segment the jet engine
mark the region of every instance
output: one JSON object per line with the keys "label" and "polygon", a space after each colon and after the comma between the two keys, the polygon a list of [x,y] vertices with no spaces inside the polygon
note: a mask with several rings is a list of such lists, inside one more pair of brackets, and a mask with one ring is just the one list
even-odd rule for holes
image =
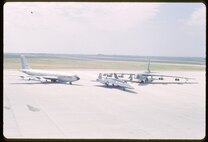
{"label": "jet engine", "polygon": [[151,78],[146,77],[142,79],[141,82],[142,83],[149,83],[153,81],[153,80],[152,76]]}
{"label": "jet engine", "polygon": [[43,82],[47,82],[49,80],[42,78],[40,80],[43,84]]}
{"label": "jet engine", "polygon": [[27,80],[28,80],[28,81],[32,79],[30,77],[26,77],[22,79]]}
{"label": "jet engine", "polygon": [[161,80],[165,79],[162,77],[157,78],[160,80]]}
{"label": "jet engine", "polygon": [[180,79],[179,78],[175,78],[175,81],[180,81]]}
{"label": "jet engine", "polygon": [[138,73],[135,77],[135,79],[143,80],[143,76],[139,74]]}
{"label": "jet engine", "polygon": [[148,78],[144,78],[146,79],[142,79],[141,82],[142,83],[147,83],[148,82]]}
{"label": "jet engine", "polygon": [[32,79],[30,77],[20,76],[23,80],[28,80],[28,81]]}

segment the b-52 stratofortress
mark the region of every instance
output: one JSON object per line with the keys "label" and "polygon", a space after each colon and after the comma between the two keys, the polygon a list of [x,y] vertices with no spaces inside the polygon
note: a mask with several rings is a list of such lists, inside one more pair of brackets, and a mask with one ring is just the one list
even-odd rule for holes
{"label": "b-52 stratofortress", "polygon": [[28,76],[19,76],[25,80],[37,80],[42,82],[40,83],[48,82],[52,82],[72,84],[72,82],[80,80],[80,78],[76,75],[71,75],[64,73],[55,72],[40,70],[32,69],[30,68],[24,55],[21,55],[21,69],[20,71],[24,73],[30,75]]}
{"label": "b-52 stratofortress", "polygon": [[99,73],[98,79],[95,80],[103,84],[105,84],[108,88],[109,86],[122,88],[123,90],[128,89],[134,89],[133,87],[128,84],[127,83],[126,81],[119,79],[115,73],[111,75],[112,74],[106,74],[102,75],[102,73]]}
{"label": "b-52 stratofortress", "polygon": [[[159,74],[154,74],[154,72],[151,72],[150,69],[150,61],[149,61],[147,69],[147,71],[143,73],[134,73],[136,74],[130,73],[115,73],[119,78],[123,78],[125,74],[126,75],[130,76],[127,78],[129,79],[121,79],[127,81],[127,82],[131,82],[141,84],[188,84],[197,83],[195,82],[187,82],[187,81],[191,79],[194,80],[193,78],[190,78],[178,76],[165,75]],[[167,82],[161,81],[163,80],[165,79],[163,78],[174,78],[174,82]],[[155,80],[161,80],[160,82],[152,82]],[[181,80],[184,80],[185,82],[181,82]]]}

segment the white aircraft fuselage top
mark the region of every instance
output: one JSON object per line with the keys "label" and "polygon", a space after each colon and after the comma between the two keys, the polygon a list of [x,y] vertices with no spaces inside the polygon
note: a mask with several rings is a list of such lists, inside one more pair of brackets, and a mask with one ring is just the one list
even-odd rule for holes
{"label": "white aircraft fuselage top", "polygon": [[106,78],[104,79],[97,79],[98,82],[99,80],[99,82],[104,84],[117,86],[130,89],[134,89],[134,88],[125,82],[125,81],[113,78]]}
{"label": "white aircraft fuselage top", "polygon": [[64,73],[49,71],[40,70],[36,69],[21,69],[20,71],[29,75],[33,76],[47,78],[47,77],[49,78],[53,78],[54,76],[54,80],[58,80],[66,82],[71,82],[76,81],[81,79],[76,75],[72,75]]}

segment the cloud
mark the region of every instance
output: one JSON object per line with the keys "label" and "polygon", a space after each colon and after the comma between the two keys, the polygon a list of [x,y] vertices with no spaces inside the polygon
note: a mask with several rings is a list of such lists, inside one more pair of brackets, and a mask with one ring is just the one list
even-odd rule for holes
{"label": "cloud", "polygon": [[127,30],[143,24],[148,20],[155,16],[159,9],[160,5],[155,3],[88,3],[86,4],[76,5],[76,4],[72,7],[68,9],[68,13],[71,13],[71,16],[74,17],[81,18],[81,17],[85,19],[86,24],[89,26],[96,28],[100,30],[114,31],[123,30]]}
{"label": "cloud", "polygon": [[67,51],[77,53],[81,52],[84,53],[97,52],[112,51],[112,44],[116,46],[120,47],[120,39],[122,40],[126,38],[119,38],[120,32],[127,31],[142,25],[147,21],[156,15],[161,5],[153,3],[90,3],[68,2],[35,2],[31,3],[19,2],[15,3],[9,2],[4,5],[4,35],[5,51],[19,51],[38,52],[65,52]]}
{"label": "cloud", "polygon": [[69,23],[73,30],[80,25],[77,21],[81,22],[81,26],[82,25],[93,27],[99,30],[107,30],[111,31],[118,30],[126,30],[144,24],[148,20],[152,18],[158,11],[160,5],[155,3],[78,3],[74,2],[62,3],[54,3],[52,2],[48,3],[9,3],[5,4],[5,22],[8,24],[13,24],[26,27],[37,28],[42,28],[55,27],[60,26],[69,28]]}
{"label": "cloud", "polygon": [[187,25],[193,27],[202,28],[202,27],[204,28],[206,23],[205,18],[206,20],[206,9],[205,5],[204,5],[200,7],[195,10],[187,21]]}
{"label": "cloud", "polygon": [[204,4],[201,4],[200,7],[196,6],[198,7],[194,10],[193,11],[185,22],[184,27],[184,32],[183,30],[180,36],[183,37],[184,41],[184,48],[186,47],[191,54],[195,56],[200,56],[205,57],[206,55],[206,18],[206,8]]}
{"label": "cloud", "polygon": [[[16,3],[5,3],[4,10],[4,52],[35,52],[58,53],[94,54],[100,53],[105,54],[118,54],[141,55],[196,55],[200,55],[204,53],[205,34],[205,7],[200,5],[194,5],[195,10],[187,8],[182,10],[177,5],[173,8],[166,8],[166,6],[170,7],[174,6],[170,4],[154,3],[97,3],[67,2],[54,2]],[[189,17],[185,19],[187,17],[177,11],[179,10],[184,11],[184,13],[188,13]],[[193,11],[189,14],[186,10]],[[160,22],[162,21],[166,21],[168,23]],[[177,22],[181,17],[181,21]]]}

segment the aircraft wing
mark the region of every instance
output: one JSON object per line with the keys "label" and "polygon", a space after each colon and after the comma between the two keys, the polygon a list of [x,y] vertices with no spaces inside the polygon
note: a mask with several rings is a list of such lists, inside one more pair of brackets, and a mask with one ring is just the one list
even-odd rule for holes
{"label": "aircraft wing", "polygon": [[37,80],[35,81],[39,80],[39,79],[33,76],[20,76],[22,79],[27,80]]}
{"label": "aircraft wing", "polygon": [[163,85],[170,84],[197,84],[197,82],[151,82],[146,84],[165,84]]}
{"label": "aircraft wing", "polygon": [[96,81],[101,83],[104,84],[106,83],[104,80],[100,79],[96,79]]}
{"label": "aircraft wing", "polygon": [[39,79],[39,80],[44,82],[48,80],[52,81],[56,81],[59,80],[58,77],[54,76],[37,76],[35,77]]}
{"label": "aircraft wing", "polygon": [[135,73],[116,73],[114,74],[121,75],[135,75]]}
{"label": "aircraft wing", "polygon": [[59,79],[55,76],[44,76],[38,77],[38,76],[35,78],[40,78],[41,79],[42,78],[50,80],[57,80]]}
{"label": "aircraft wing", "polygon": [[138,81],[136,81],[128,79],[121,79],[126,82],[137,83],[141,83]]}
{"label": "aircraft wing", "polygon": [[19,76],[22,78],[26,80],[37,80],[35,81],[40,80],[58,80],[58,78],[54,76]]}
{"label": "aircraft wing", "polygon": [[194,80],[194,78],[190,78],[178,76],[171,76],[167,75],[153,74],[141,74],[144,76],[151,76],[154,77],[154,76],[158,77],[156,76],[161,77],[168,77],[177,78],[186,79],[190,79]]}
{"label": "aircraft wing", "polygon": [[130,89],[135,89],[133,87],[126,83],[122,84],[119,86]]}
{"label": "aircraft wing", "polygon": [[197,84],[197,82],[150,82],[152,83],[148,83],[151,84]]}
{"label": "aircraft wing", "polygon": [[[190,79],[194,80],[194,78],[190,78],[186,77],[177,76],[165,75],[157,74],[145,73],[140,74],[143,76],[150,76],[155,77],[153,76],[158,77],[168,77],[177,78],[186,79]],[[114,73],[117,74],[119,76],[126,75],[133,76],[137,75],[134,73]]]}
{"label": "aircraft wing", "polygon": [[[131,77],[131,78],[137,75],[133,73],[113,73],[117,75],[117,77],[119,77],[119,78],[123,78],[124,76],[129,76],[129,78]],[[124,81],[129,81],[129,80],[124,80]],[[123,79],[122,80],[123,80]]]}
{"label": "aircraft wing", "polygon": [[187,84],[197,84],[197,82],[150,82],[148,83],[140,83],[137,85],[141,86],[144,86],[152,84],[154,85],[155,84],[167,85],[172,84],[176,84],[180,85]]}

